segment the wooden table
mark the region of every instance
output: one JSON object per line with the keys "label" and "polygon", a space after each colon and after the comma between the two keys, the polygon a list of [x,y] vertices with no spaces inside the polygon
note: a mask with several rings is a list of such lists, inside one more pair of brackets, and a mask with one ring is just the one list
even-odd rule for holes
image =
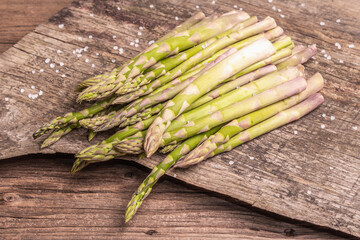
{"label": "wooden table", "polygon": [[[196,188],[172,178],[165,178],[154,191],[157,194],[152,194],[132,222],[126,225],[122,223],[124,209],[133,191],[146,176],[149,170],[137,164],[126,161],[119,161],[93,165],[76,176],[71,176],[68,172],[72,164],[73,156],[64,154],[48,155],[38,155],[37,154],[0,161],[0,226],[0,237],[8,239],[84,239],[92,237],[107,239],[139,239],[152,237],[159,239],[179,238],[194,239],[206,238],[253,239],[279,239],[296,237],[298,239],[356,239],[340,232],[287,218],[254,208],[249,205],[221,195]],[[71,1],[67,0],[56,1],[44,0],[31,1],[21,0],[8,1],[0,0],[0,52],[3,52],[18,41],[23,36],[34,29],[36,25],[44,21]]]}

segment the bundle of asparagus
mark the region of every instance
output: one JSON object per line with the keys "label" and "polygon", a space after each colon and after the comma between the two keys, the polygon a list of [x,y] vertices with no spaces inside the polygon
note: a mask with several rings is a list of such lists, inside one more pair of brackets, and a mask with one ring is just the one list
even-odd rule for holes
{"label": "bundle of asparagus", "polygon": [[262,22],[242,11],[233,11],[219,16],[215,15],[207,17],[199,12],[171,31],[124,65],[104,74],[85,80],[78,85],[78,101],[96,101],[93,105],[78,112],[71,112],[54,119],[35,132],[33,136],[37,138],[47,133],[52,132],[42,144],[42,148],[53,144],[66,134],[77,128],[89,128],[89,141],[99,132],[116,128],[117,132],[110,137],[77,153],[71,173],[75,173],[91,163],[105,161],[127,154],[152,156],[161,146],[161,152],[169,154],[153,170],[136,191],[128,205],[125,220],[130,220],[158,180],[171,167],[188,167],[231,149],[272,130],[302,117],[320,105],[324,100],[319,92],[323,86],[323,80],[319,72],[305,81],[303,64],[316,54],[316,46],[294,46],[293,42],[276,23],[272,17],[266,17]]}

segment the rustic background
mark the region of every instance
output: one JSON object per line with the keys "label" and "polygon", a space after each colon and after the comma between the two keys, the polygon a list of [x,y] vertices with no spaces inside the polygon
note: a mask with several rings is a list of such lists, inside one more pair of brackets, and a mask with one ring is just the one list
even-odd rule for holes
{"label": "rustic background", "polygon": [[[51,156],[35,155],[5,159],[0,162],[1,194],[1,235],[7,238],[48,238],[56,233],[59,238],[86,238],[92,236],[108,238],[139,238],[153,236],[160,238],[179,237],[197,238],[201,237],[217,238],[224,237],[249,239],[296,237],[300,239],[320,238],[327,239],[352,238],[347,235],[303,222],[288,219],[252,207],[245,203],[194,187],[170,178],[160,183],[130,224],[124,225],[122,221],[125,207],[133,191],[149,171],[131,162],[116,161],[93,165],[75,177],[67,174],[73,160],[71,155],[56,155]],[[316,112],[316,129],[310,129],[340,147],[329,160],[339,159],[348,160],[348,156],[343,158],[341,153],[353,155],[360,145],[356,140],[359,135],[355,129],[359,121],[358,68],[358,45],[355,41],[359,36],[359,19],[357,14],[358,1],[329,1],[320,5],[312,1],[273,1],[257,1],[253,4],[245,1],[216,1],[215,7],[220,6],[220,11],[243,7],[252,14],[273,16],[297,40],[306,43],[316,42],[321,49],[326,49],[327,53],[321,53],[310,65],[313,71],[319,68],[326,77],[331,76],[336,80],[327,83],[331,86],[324,91],[331,100],[327,106]],[[65,78],[64,82],[100,72],[103,65],[110,70],[113,59],[120,62],[136,53],[146,42],[137,49],[128,45],[137,36],[137,26],[145,26],[144,36],[140,37],[144,41],[157,37],[169,27],[161,23],[168,21],[176,25],[175,14],[182,20],[196,10],[196,4],[190,1],[185,9],[178,8],[172,15],[165,15],[177,4],[169,0],[169,7],[156,1],[130,5],[125,1],[101,3],[101,1],[84,1],[72,5],[71,10],[64,10],[36,30],[37,38],[32,34],[2,56],[2,71],[9,75],[9,67],[14,65],[9,59],[18,64],[29,59],[27,55],[54,57],[44,50],[53,47],[70,48],[66,42],[62,45],[48,38],[47,34],[58,37],[58,41],[81,41],[73,37],[82,36],[86,43],[91,40],[85,39],[92,33],[95,37],[107,39],[104,47],[100,41],[96,44],[103,57],[91,60],[97,61],[94,70],[84,66],[83,60],[75,62],[75,69],[82,72],[76,73],[69,67],[71,79]],[[23,36],[71,1],[17,1],[0,1],[0,50],[4,51],[15,43]],[[353,228],[357,226],[358,214],[355,200],[358,186],[358,175],[347,175],[343,167],[341,172],[332,173],[337,177],[328,178],[329,182],[348,177],[342,194],[350,194],[336,212],[339,217],[332,220],[335,229],[358,234]],[[111,40],[111,33],[98,34],[101,27],[107,26],[108,21],[121,21],[127,29],[112,29],[119,34],[128,36],[117,40]],[[9,139],[3,138],[0,156],[16,156],[26,153],[9,146]],[[276,211],[304,221],[304,217],[291,214],[292,207],[301,213],[301,206],[291,206],[291,202],[287,202],[289,208]],[[312,160],[309,164],[319,167],[342,168],[342,161],[320,164]],[[274,135],[292,140],[293,127],[287,127],[281,132],[275,131]],[[321,217],[314,216],[308,220],[325,226],[327,213],[324,205],[318,204],[325,209]],[[125,48],[126,56],[114,56],[110,47],[116,44]],[[15,104],[13,94],[3,91],[5,102],[6,110]],[[244,164],[248,164],[244,159],[257,148],[250,144],[239,157]],[[349,141],[336,140],[335,125],[340,126],[338,130],[349,136]],[[63,146],[53,149],[65,152],[74,152],[68,137]],[[359,167],[358,155],[354,154],[351,158],[346,168]],[[311,124],[310,118],[297,125],[299,132],[307,133],[305,126]],[[344,116],[336,115],[336,122],[331,122],[329,114],[344,108]],[[203,11],[211,12],[214,6],[204,1],[200,5]],[[224,157],[218,173],[224,172],[226,163],[234,157]],[[65,34],[58,35],[58,26],[65,21]],[[304,200],[317,204],[315,198],[304,193]],[[47,66],[44,71],[49,81],[53,73]],[[308,20],[305,25],[292,16],[300,13],[302,21]],[[93,26],[90,16],[93,12],[98,26]],[[321,123],[326,123],[326,132],[319,132]],[[340,75],[350,76],[343,85]],[[31,67],[28,63],[24,73],[31,74]],[[333,44],[337,41],[341,43],[343,51]],[[21,90],[8,83],[11,88],[4,90]],[[140,162],[147,167],[155,162]],[[146,13],[150,15],[150,21],[144,21]],[[57,97],[66,96],[66,88]],[[19,81],[21,74],[11,76]],[[287,147],[279,140],[278,147]],[[44,46],[34,50],[31,45]],[[325,118],[320,117],[323,112],[329,113]],[[295,145],[305,143],[294,139]],[[188,182],[189,172],[182,180]],[[54,115],[62,113],[63,109],[58,109]],[[322,200],[341,202],[337,199],[328,199]],[[268,149],[269,145],[264,144],[260,148]],[[308,177],[316,178],[316,171]],[[44,63],[34,63],[40,68]],[[26,76],[21,83],[26,86]],[[326,160],[329,152],[321,157]],[[154,14],[158,8],[162,14]],[[355,49],[347,48],[355,43]],[[280,155],[275,156],[280,159],[287,156]],[[282,9],[274,11],[271,6]],[[63,106],[74,100],[70,98]],[[260,2],[266,6],[260,9]],[[116,5],[124,8],[118,11]],[[49,107],[46,112],[55,111]],[[244,169],[237,173],[246,173]],[[351,216],[355,222],[350,223]],[[123,9],[124,13],[116,14]],[[58,101],[55,96],[54,103]]]}

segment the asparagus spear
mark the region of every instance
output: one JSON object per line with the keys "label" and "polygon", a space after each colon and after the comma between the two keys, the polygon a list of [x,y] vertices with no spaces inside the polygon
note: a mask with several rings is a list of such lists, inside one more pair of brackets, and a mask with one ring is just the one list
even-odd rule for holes
{"label": "asparagus spear", "polygon": [[140,121],[147,119],[156,114],[162,110],[164,106],[164,103],[160,103],[156,105],[156,106],[148,108],[130,117],[126,118],[125,119],[119,126],[119,128],[122,128],[127,126],[132,125]]}
{"label": "asparagus spear", "polygon": [[[255,138],[273,130],[284,125],[299,119],[313,110],[323,103],[324,99],[320,93],[316,93],[308,98],[302,102],[286,110],[280,112],[274,116],[244,131],[233,137],[225,143],[221,145],[215,150],[211,153],[209,157],[211,157],[226,151],[229,151],[238,146]],[[186,161],[180,161],[174,166],[183,168],[199,163],[199,158],[193,158]]]}
{"label": "asparagus spear", "polygon": [[172,152],[176,147],[178,147],[181,143],[177,144],[170,144],[161,148],[160,151],[160,153],[165,154]]}
{"label": "asparagus spear", "polygon": [[119,152],[126,154],[137,155],[143,153],[143,140],[146,133],[146,131],[140,131],[131,136],[124,139],[120,141],[116,144],[114,145],[114,149]]}
{"label": "asparagus spear", "polygon": [[[217,133],[211,136],[205,141],[186,156],[183,162],[186,163],[186,162],[197,163],[202,161],[209,157],[214,150],[220,145],[227,142],[230,138],[246,129],[255,125],[273,116],[278,113],[295,105],[303,101],[323,88],[324,81],[321,75],[317,73],[307,80],[307,88],[302,92],[296,95],[283,100],[256,111],[250,113],[240,118],[235,119],[226,125],[221,128]],[[188,164],[184,164],[184,166],[188,166]]]}
{"label": "asparagus spear", "polygon": [[148,128],[155,118],[155,116],[148,119],[142,121],[134,125],[125,128],[119,131],[107,139],[97,144],[91,146],[83,150],[76,154],[77,159],[74,164],[71,172],[74,173],[80,170],[84,167],[88,165],[89,163],[105,161],[112,159],[122,153],[117,152],[113,147],[116,144],[127,137],[131,136],[140,131]]}
{"label": "asparagus spear", "polygon": [[295,46],[292,50],[292,51],[291,55],[285,58],[283,58],[272,63],[275,65],[277,65],[282,62],[288,59],[292,56],[306,49],[306,47],[302,45],[299,45]]}
{"label": "asparagus spear", "polygon": [[162,91],[154,94],[152,94],[147,97],[141,99],[130,105],[123,110],[114,117],[97,128],[96,131],[102,131],[110,129],[118,125],[122,122],[127,118],[133,115],[139,111],[147,106],[153,105],[159,102],[163,102],[173,97],[188,85],[195,80],[209,69],[210,69],[214,66],[219,62],[220,62],[227,57],[234,53],[235,49],[230,49],[215,60],[204,67],[200,72],[180,83],[176,82],[171,82],[175,86],[170,86],[166,88]]}
{"label": "asparagus spear", "polygon": [[60,128],[57,129],[52,132],[47,139],[44,140],[41,146],[41,148],[44,148],[49,146],[53,144],[59,140],[62,136],[64,136],[74,129],[80,127],[78,123],[74,123],[67,126]]}
{"label": "asparagus spear", "polygon": [[35,139],[47,133],[52,130],[61,128],[67,126],[71,124],[74,124],[85,118],[94,116],[94,115],[110,106],[112,101],[115,99],[113,98],[109,98],[94,104],[88,108],[84,109],[81,111],[73,113],[74,112],[70,112],[66,114],[62,117],[58,117],[50,121],[50,123],[46,124],[39,129],[33,133],[33,138]]}
{"label": "asparagus spear", "polygon": [[281,69],[285,67],[290,65],[294,65],[301,64],[305,62],[317,53],[317,49],[315,45],[311,45],[311,46],[302,51],[298,52],[298,53],[293,55],[286,60],[282,62],[277,65],[277,69]]}
{"label": "asparagus spear", "polygon": [[231,55],[211,68],[178,94],[172,100],[168,101],[163,110],[162,110],[149,128],[146,135],[144,147],[146,153],[148,157],[155,153],[161,142],[162,135],[165,131],[171,121],[184,111],[195,101],[203,95],[228,78],[252,64],[265,58],[270,56],[275,53],[275,49],[271,42],[264,38],[262,38],[245,47]]}
{"label": "asparagus spear", "polygon": [[304,67],[300,65],[297,67],[289,67],[285,69],[271,73],[245,85],[236,89],[194,109],[193,109],[182,114],[174,120],[171,123],[167,131],[171,131],[182,127],[188,122],[204,117],[217,111],[230,105],[277,86],[283,83],[300,76],[304,76]]}
{"label": "asparagus spear", "polygon": [[298,77],[266,91],[254,96],[235,103],[216,112],[215,112],[208,116],[203,117],[190,122],[183,127],[182,128],[167,132],[163,136],[161,145],[166,145],[169,143],[175,143],[180,140],[181,141],[194,135],[201,133],[221,124],[225,123],[271,104],[303,91],[306,87],[306,80],[301,77]]}
{"label": "asparagus spear", "polygon": [[95,137],[97,133],[90,129],[88,131],[88,140],[89,142]]}
{"label": "asparagus spear", "polygon": [[125,222],[128,222],[134,215],[138,209],[141,205],[144,199],[148,196],[152,189],[152,188],[159,178],[164,175],[166,171],[176,163],[178,159],[185,155],[194,148],[201,142],[221,128],[217,127],[206,132],[192,137],[188,139],[181,144],[174,150],[169,154],[167,156],[161,163],[154,167],[152,171],[143,182],[139,187],[137,191],[133,194],[132,198],[128,204],[127,209],[125,215]]}
{"label": "asparagus spear", "polygon": [[145,52],[139,55],[132,61],[128,64],[125,65],[119,73],[116,81],[110,81],[100,87],[98,85],[96,88],[86,89],[78,95],[78,101],[86,100],[87,101],[101,99],[110,95],[117,90],[126,79],[135,77],[151,66],[167,56],[172,55],[192,47],[227,30],[236,24],[250,17],[245,12],[239,11],[230,13],[224,14],[210,23],[189,29],[174,35],[173,36],[162,41],[156,46]]}

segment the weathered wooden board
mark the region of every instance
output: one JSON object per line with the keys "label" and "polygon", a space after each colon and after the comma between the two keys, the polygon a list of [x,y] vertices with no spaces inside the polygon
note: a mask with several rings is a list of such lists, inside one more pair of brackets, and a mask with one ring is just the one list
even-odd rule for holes
{"label": "weathered wooden board", "polygon": [[[324,93],[326,100],[325,104],[306,118],[268,134],[227,154],[223,154],[189,170],[170,172],[185,182],[241,200],[260,208],[293,218],[332,228],[360,237],[360,202],[357,194],[359,190],[360,147],[359,138],[359,83],[357,78],[360,72],[358,44],[359,30],[358,4],[354,1],[336,1],[301,5],[301,1],[288,1],[269,3],[262,1],[225,2],[217,1],[214,5],[207,1],[166,2],[120,1],[75,2],[28,35],[12,48],[0,56],[1,102],[0,110],[1,128],[0,136],[1,148],[0,158],[6,158],[39,152],[38,142],[31,140],[31,133],[45,121],[74,108],[75,94],[68,90],[75,88],[77,82],[87,77],[112,68],[134,55],[147,45],[148,41],[156,38],[176,24],[175,16],[183,19],[194,13],[198,8],[207,13],[229,11],[235,3],[251,14],[259,16],[273,15],[282,27],[298,42],[306,44],[316,43],[320,49],[325,49],[332,59],[327,59],[321,54],[307,65],[310,74],[320,70],[327,81]],[[65,138],[45,152],[60,152],[73,153],[86,145],[85,133],[79,131],[78,135],[74,134]],[[138,162],[150,168],[162,157],[157,156],[152,159],[144,159]],[[89,45],[89,50],[78,57],[72,51]],[[124,54],[119,55],[114,46],[124,47]],[[41,89],[44,94],[34,99],[28,94],[38,94]],[[129,44],[139,38],[139,48]],[[44,62],[46,58],[50,58],[55,67]],[[273,5],[281,9],[281,13],[272,10]],[[336,42],[341,43],[342,49],[335,47]],[[231,167],[228,163],[229,159],[236,162]],[[145,27],[139,36],[139,26]],[[348,48],[348,44],[355,44],[355,48]],[[59,66],[59,62],[65,62],[64,66]],[[335,120],[330,120],[330,116],[335,116]],[[298,131],[297,135],[293,134],[294,129]],[[336,15],[332,9],[337,9]],[[340,24],[335,21],[341,19]],[[324,112],[327,116],[321,117]]]}
{"label": "weathered wooden board", "polygon": [[0,235],[2,239],[145,239],[280,239],[296,237],[296,239],[357,239],[337,234],[333,231],[302,222],[287,223],[288,219],[280,218],[276,216],[263,216],[262,212],[240,203],[221,199],[200,189],[192,189],[170,181],[161,181],[156,189],[133,221],[123,224],[124,211],[133,191],[145,177],[147,173],[133,166],[127,162],[111,162],[103,164],[95,164],[77,175],[73,176],[68,173],[68,168],[72,162],[72,156],[60,156],[55,159],[51,156],[44,157],[38,155],[0,161],[0,193],[2,197],[0,201]]}

